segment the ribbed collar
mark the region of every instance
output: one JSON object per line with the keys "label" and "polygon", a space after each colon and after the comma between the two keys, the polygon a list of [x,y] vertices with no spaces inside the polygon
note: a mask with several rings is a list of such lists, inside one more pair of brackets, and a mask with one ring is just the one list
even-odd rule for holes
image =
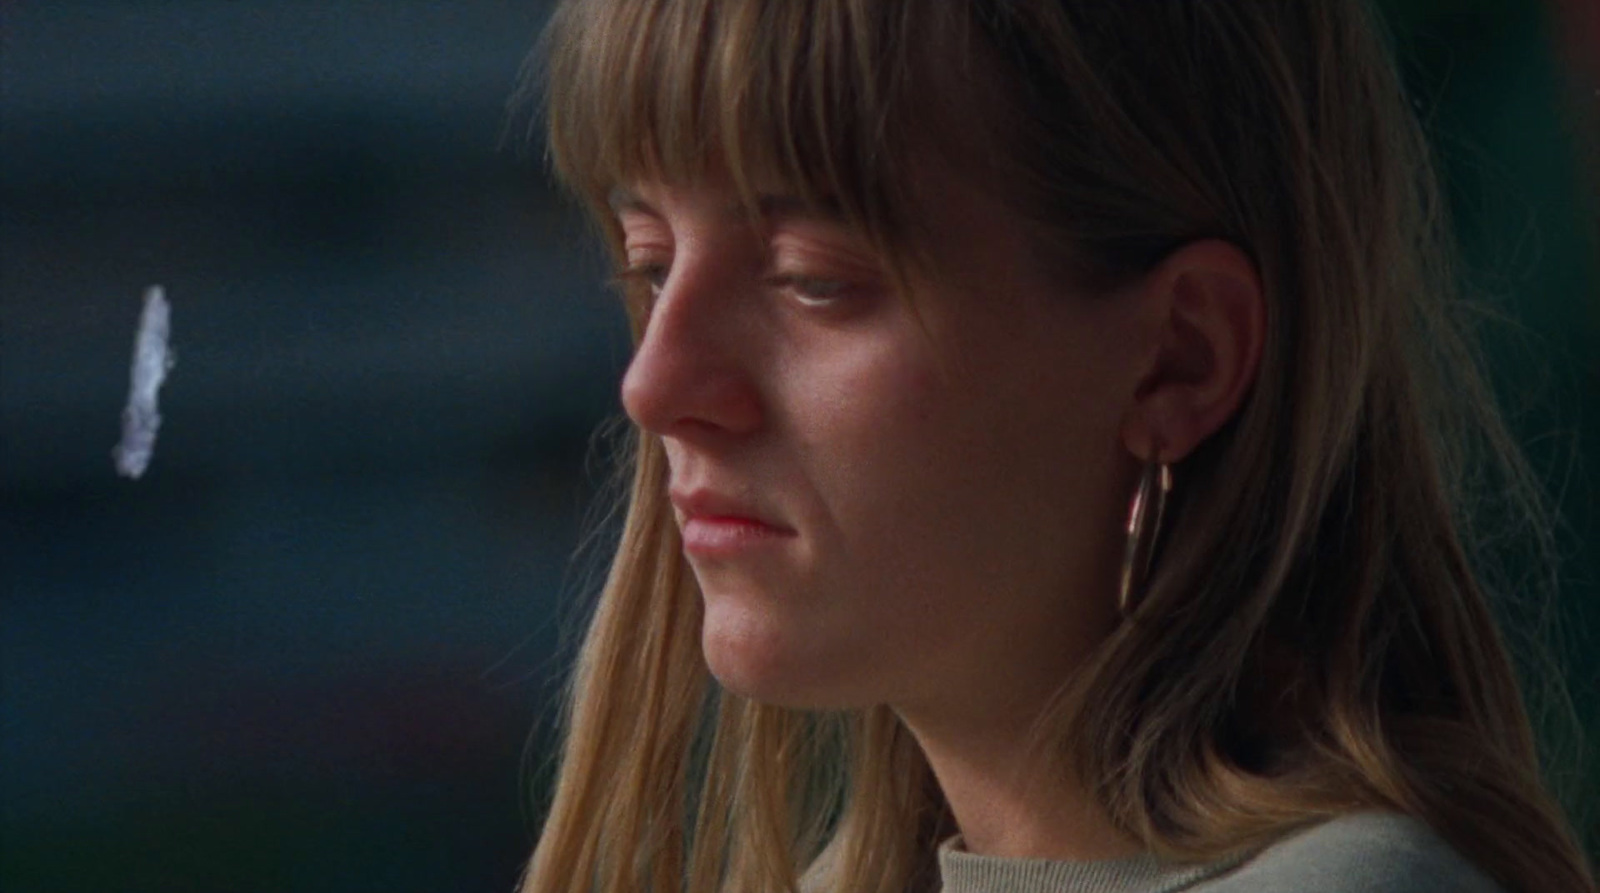
{"label": "ribbed collar", "polygon": [[1164,862],[1148,853],[1122,859],[1094,861],[1055,861],[1043,859],[1014,859],[976,855],[963,850],[960,836],[956,835],[939,844],[938,858],[944,893],[1169,893],[1185,889],[1234,867],[1242,860],[1235,858],[1200,865]]}

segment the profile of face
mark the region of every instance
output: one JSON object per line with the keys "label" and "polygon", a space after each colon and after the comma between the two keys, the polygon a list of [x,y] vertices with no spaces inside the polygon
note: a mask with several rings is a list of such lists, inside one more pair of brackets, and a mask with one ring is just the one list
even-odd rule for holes
{"label": "profile of face", "polygon": [[[1149,364],[1150,318],[1143,302],[1084,292],[1040,259],[1030,223],[987,191],[946,169],[932,169],[921,185],[920,224],[935,268],[911,274],[911,308],[894,292],[886,265],[859,233],[778,190],[762,195],[760,221],[752,221],[729,183],[635,182],[613,194],[630,274],[648,281],[652,302],[644,333],[622,383],[623,406],[632,419],[665,446],[677,519],[704,601],[703,650],[711,672],[733,692],[770,703],[818,708],[983,705],[1005,691],[1021,696],[1051,691],[1117,620],[1115,602],[1127,500],[1140,466],[1126,444],[1124,423]],[[697,522],[693,515],[755,517],[780,533],[718,541],[737,526]]]}

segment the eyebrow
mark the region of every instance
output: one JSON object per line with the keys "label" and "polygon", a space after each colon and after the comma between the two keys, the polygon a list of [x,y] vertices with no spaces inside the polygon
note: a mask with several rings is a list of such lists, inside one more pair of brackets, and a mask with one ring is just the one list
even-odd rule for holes
{"label": "eyebrow", "polygon": [[[819,203],[811,203],[798,196],[790,194],[764,193],[756,195],[756,213],[761,220],[811,219],[837,223],[843,221],[844,215],[838,203],[830,199],[824,199]],[[614,212],[634,211],[660,217],[660,212],[636,193],[626,187],[618,186],[611,190],[606,201]],[[725,208],[724,213],[730,217],[744,217],[747,211],[742,202],[734,201]]]}

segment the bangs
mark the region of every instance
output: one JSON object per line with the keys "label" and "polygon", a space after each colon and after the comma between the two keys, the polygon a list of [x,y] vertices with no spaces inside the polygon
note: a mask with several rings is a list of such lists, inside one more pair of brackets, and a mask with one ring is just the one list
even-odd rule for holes
{"label": "bangs", "polygon": [[555,174],[584,201],[604,227],[610,215],[606,204],[612,188],[647,179],[685,183],[726,176],[754,215],[758,193],[781,190],[862,230],[889,257],[905,256],[910,202],[906,148],[913,131],[926,138],[932,128],[918,126],[907,83],[919,60],[938,58],[929,48],[958,43],[935,38],[948,30],[962,4],[942,2],[922,8],[879,0],[820,0],[804,3],[776,3],[763,0],[575,0],[561,6],[546,33],[544,83],[549,155]]}

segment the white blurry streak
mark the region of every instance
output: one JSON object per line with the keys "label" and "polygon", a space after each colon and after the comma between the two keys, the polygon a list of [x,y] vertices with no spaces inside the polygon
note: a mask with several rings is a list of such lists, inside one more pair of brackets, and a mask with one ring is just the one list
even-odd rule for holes
{"label": "white blurry streak", "polygon": [[158,409],[158,392],[174,361],[169,349],[170,309],[161,286],[155,285],[145,290],[143,308],[135,340],[129,393],[122,417],[122,437],[112,453],[119,474],[134,479],[141,478],[151,459],[161,419]]}

